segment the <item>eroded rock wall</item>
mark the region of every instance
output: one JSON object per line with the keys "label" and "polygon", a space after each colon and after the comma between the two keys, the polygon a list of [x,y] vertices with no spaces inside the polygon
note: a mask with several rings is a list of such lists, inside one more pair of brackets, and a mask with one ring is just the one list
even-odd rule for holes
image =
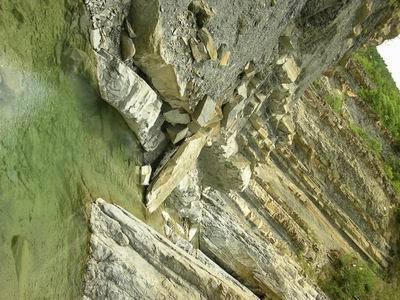
{"label": "eroded rock wall", "polygon": [[[93,229],[91,255],[86,283],[88,297],[123,296],[161,298],[153,289],[143,289],[149,279],[134,271],[144,265],[160,280],[169,274],[174,282],[184,282],[182,286],[158,287],[164,295],[180,297],[210,298],[209,287],[198,281],[205,278],[198,269],[190,276],[185,272],[171,272],[172,265],[159,260],[163,251],[174,251],[174,260],[219,267],[209,270],[211,277],[219,277],[221,290],[227,291],[221,276],[251,294],[244,295],[229,291],[230,297],[257,297],[269,299],[322,299],[326,296],[304,272],[304,262],[317,269],[326,264],[331,250],[357,253],[364,259],[384,269],[390,261],[390,241],[385,231],[396,196],[376,159],[358,143],[341,119],[326,106],[317,91],[309,88],[309,84],[338,62],[342,63],[358,47],[383,33],[391,34],[396,12],[388,1],[305,0],[251,1],[159,0],[107,1],[87,0],[87,6],[92,24],[92,46],[98,57],[97,74],[102,97],[119,111],[138,137],[145,152],[146,166],[142,166],[142,183],[149,184],[144,201],[150,218],[157,223],[156,228],[176,246],[169,243],[166,249],[153,239],[158,236],[141,223],[136,225],[149,233],[147,237],[126,224],[134,221],[106,213],[107,203],[94,204],[91,225]],[[99,252],[109,253],[113,258],[130,253],[127,266],[121,258],[102,261]],[[149,240],[153,242],[154,253],[138,253]],[[118,270],[118,274],[114,277],[107,275],[108,270]],[[97,226],[98,222],[105,224],[100,232]],[[118,278],[127,283],[123,288]],[[177,247],[185,250],[189,255],[182,253]],[[203,255],[196,256],[198,249]]]}

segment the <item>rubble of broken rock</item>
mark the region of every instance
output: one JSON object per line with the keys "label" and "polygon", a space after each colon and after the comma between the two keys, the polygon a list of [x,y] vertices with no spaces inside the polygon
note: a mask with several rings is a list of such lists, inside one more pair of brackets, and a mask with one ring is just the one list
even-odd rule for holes
{"label": "rubble of broken rock", "polygon": [[[154,290],[148,289],[149,281],[170,278],[167,286],[151,285],[156,289],[162,289],[163,296],[206,298],[212,294],[217,298],[324,299],[325,295],[304,273],[295,258],[300,254],[315,268],[327,262],[326,253],[332,248],[355,252],[365,259],[384,268],[388,265],[390,254],[389,239],[381,232],[390,220],[378,207],[367,207],[371,200],[362,189],[366,188],[383,205],[390,206],[392,194],[381,185],[382,178],[376,177],[372,166],[350,151],[344,130],[331,115],[329,123],[322,125],[320,111],[323,107],[316,94],[307,90],[306,96],[301,97],[309,84],[323,72],[373,36],[380,24],[372,14],[380,14],[383,20],[390,15],[390,6],[377,0],[344,2],[335,0],[328,2],[279,0],[272,6],[262,2],[194,0],[190,1],[154,0],[116,1],[85,0],[93,26],[90,38],[97,60],[97,75],[101,97],[119,111],[140,142],[144,151],[145,163],[140,169],[142,185],[147,186],[145,205],[148,214],[162,214],[163,237],[118,208],[100,201],[93,205],[91,223],[93,231],[85,295],[89,297],[126,296],[151,298]],[[147,263],[152,274],[138,274],[134,269]],[[115,277],[106,277],[103,259],[115,273]],[[139,283],[138,287],[119,285],[132,279]],[[193,288],[185,289],[180,281],[189,281]],[[161,255],[144,254],[147,248]],[[177,262],[183,272],[173,269]],[[113,287],[108,291],[104,290],[105,285]],[[187,267],[195,261],[193,269]]]}

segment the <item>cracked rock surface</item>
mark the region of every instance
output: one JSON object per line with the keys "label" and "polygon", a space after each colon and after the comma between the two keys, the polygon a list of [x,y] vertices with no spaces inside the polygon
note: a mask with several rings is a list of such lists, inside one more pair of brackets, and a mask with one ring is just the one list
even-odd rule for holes
{"label": "cracked rock surface", "polygon": [[84,290],[84,299],[258,299],[255,295],[227,274],[222,275],[218,268],[209,263],[204,264],[194,256],[188,254],[144,223],[126,211],[114,205],[107,203],[99,198],[92,206],[90,221],[92,233],[90,242],[91,256],[88,262],[88,268]]}

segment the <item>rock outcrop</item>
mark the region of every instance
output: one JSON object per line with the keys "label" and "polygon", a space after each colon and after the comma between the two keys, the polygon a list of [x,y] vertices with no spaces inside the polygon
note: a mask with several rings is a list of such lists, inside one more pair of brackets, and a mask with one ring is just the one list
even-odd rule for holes
{"label": "rock outcrop", "polygon": [[[1,0],[0,9],[0,239],[0,298],[13,299],[183,299],[327,299],[315,278],[320,278],[331,264],[331,253],[352,253],[382,272],[393,264],[394,242],[399,237],[393,226],[400,200],[382,160],[399,153],[390,135],[359,97],[361,90],[372,90],[378,86],[351,57],[362,45],[376,45],[399,34],[399,1],[385,0],[72,0],[56,1]],[[381,142],[383,155],[369,149],[352,131],[352,121],[364,128]],[[327,104],[329,99],[342,103],[342,109]]]}
{"label": "rock outcrop", "polygon": [[[389,231],[399,199],[379,159],[354,136],[342,114],[335,113],[325,102],[323,89],[338,90],[347,102],[346,113],[358,118],[366,110],[356,98],[360,88],[373,88],[374,84],[349,57],[363,44],[375,45],[399,34],[398,3],[388,0],[287,0],[265,1],[219,0],[147,0],[17,1],[3,0],[0,6],[1,39],[4,44],[0,51],[0,170],[0,256],[5,262],[0,271],[0,289],[4,298],[80,298],[83,272],[86,298],[293,299],[325,299],[324,294],[305,270],[320,271],[329,261],[327,254],[332,250],[353,253],[382,270],[391,264],[393,235]],[[85,267],[87,239],[90,234],[91,253]],[[324,73],[329,76],[319,86],[311,84]],[[120,206],[99,201],[90,203],[100,196]],[[88,232],[85,221],[89,215],[92,232]],[[380,126],[370,125],[378,133]],[[82,74],[91,84],[83,83]]]}
{"label": "rock outcrop", "polygon": [[[165,297],[210,298],[210,285],[197,280],[212,280],[201,275],[196,261],[195,274],[186,275],[187,266],[192,258],[179,250],[169,261],[160,259],[179,246],[190,255],[201,249],[203,262],[208,268],[215,263],[223,270],[210,268],[208,276],[215,277],[223,293],[213,291],[215,297],[259,297],[269,299],[322,299],[326,296],[303,272],[298,260],[317,270],[328,262],[327,253],[333,249],[354,253],[384,269],[390,261],[390,239],[384,232],[390,218],[386,208],[393,207],[395,194],[374,160],[357,154],[365,153],[353,140],[343,121],[324,105],[317,91],[308,86],[325,71],[338,63],[343,64],[356,49],[371,40],[380,41],[395,34],[398,15],[390,1],[288,0],[264,2],[200,0],[186,1],[159,0],[109,1],[87,0],[94,30],[91,36],[93,47],[97,54],[98,81],[102,97],[121,113],[140,141],[145,151],[145,163],[154,169],[144,201],[150,222],[173,243],[158,242],[161,238],[143,224],[134,223],[140,233],[133,230],[134,219],[116,215],[116,208],[104,203],[94,204],[92,215],[92,252],[87,279],[88,297],[109,295],[102,285],[110,285],[110,292],[120,295],[155,297],[153,288],[145,294],[141,288],[135,289],[131,281],[125,287],[119,286],[119,280],[105,275],[110,270],[118,270],[118,278],[136,281],[138,287],[146,286],[153,276],[160,280],[170,273],[174,283],[157,287]],[[110,252],[112,256],[126,256],[125,249],[136,259],[109,261],[100,267],[98,252]],[[121,229],[113,233],[114,227],[96,231],[96,224],[101,218]],[[134,271],[139,260],[151,270],[147,277]],[[177,287],[174,282],[190,280],[186,276],[190,277],[191,290],[184,284]],[[138,251],[147,247],[156,249],[152,253],[139,255]],[[147,171],[142,182],[147,185],[149,175]],[[180,272],[172,267],[178,263]]]}
{"label": "rock outcrop", "polygon": [[156,149],[160,142],[162,133],[160,127],[156,128],[158,124],[156,122],[161,111],[161,101],[151,87],[128,66],[121,61],[104,51],[96,53],[97,61],[97,68],[100,91],[102,98],[119,111],[126,121],[129,127],[133,130],[146,151],[151,151]]}
{"label": "rock outcrop", "polygon": [[90,220],[92,233],[90,241],[90,256],[84,291],[85,299],[194,299],[257,299],[257,297],[245,287],[210,262],[204,263],[194,255],[190,255],[125,210],[99,199],[93,204]]}

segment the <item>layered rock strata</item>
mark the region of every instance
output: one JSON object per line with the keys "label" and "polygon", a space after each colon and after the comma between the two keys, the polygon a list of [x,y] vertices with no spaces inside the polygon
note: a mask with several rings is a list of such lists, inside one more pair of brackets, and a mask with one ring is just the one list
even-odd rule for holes
{"label": "layered rock strata", "polygon": [[[138,137],[154,170],[145,200],[147,212],[154,215],[161,214],[162,233],[173,243],[191,254],[199,248],[205,260],[219,265],[224,271],[209,271],[217,277],[226,272],[251,291],[252,296],[275,299],[324,299],[324,295],[305,275],[297,261],[298,256],[317,269],[327,262],[327,253],[333,249],[358,253],[362,258],[384,268],[390,260],[390,245],[383,228],[389,224],[389,210],[393,208],[393,191],[387,185],[385,177],[374,160],[356,153],[367,153],[352,140],[352,135],[335,114],[326,107],[315,90],[306,88],[325,70],[349,56],[358,47],[383,31],[392,34],[393,10],[387,1],[305,1],[280,0],[273,4],[263,1],[175,1],[167,0],[103,1],[87,0],[94,31],[92,35],[93,48],[97,52],[99,85],[104,99],[118,109]],[[100,235],[107,236],[105,244],[97,244],[94,232],[87,284],[101,286],[89,272],[94,267],[99,277],[106,278],[107,267],[97,268],[97,251],[119,251],[111,241],[107,228]],[[173,280],[187,282],[186,274],[169,273],[173,264],[189,259],[180,251],[173,263],[164,265],[162,250],[152,253],[154,277],[172,276]],[[186,284],[169,286],[164,295],[190,296],[210,299],[209,286],[200,286],[186,289]],[[125,229],[133,221],[105,212],[109,204],[99,203],[93,207],[92,224],[96,229],[94,218],[101,219],[101,211]],[[147,242],[142,234],[134,235],[131,227],[124,235],[121,247],[127,247],[134,258],[139,256],[128,245]],[[128,260],[132,264],[118,274],[145,286],[149,279],[134,272],[136,261]],[[144,297],[155,297],[153,289],[146,292],[118,287],[112,278],[114,293],[138,293]],[[232,297],[250,297],[227,288],[221,282],[222,289]],[[113,269],[125,266],[122,260],[106,262]],[[91,297],[97,296],[92,290],[87,295]],[[162,247],[154,242],[152,248]],[[390,23],[390,30],[383,30]]]}
{"label": "layered rock strata", "polygon": [[180,248],[126,211],[114,205],[108,204],[103,199],[99,199],[93,204],[90,221],[92,233],[90,243],[91,258],[88,262],[88,269],[84,291],[84,299],[206,299],[256,299],[258,298],[245,287],[211,263],[203,263]]}

